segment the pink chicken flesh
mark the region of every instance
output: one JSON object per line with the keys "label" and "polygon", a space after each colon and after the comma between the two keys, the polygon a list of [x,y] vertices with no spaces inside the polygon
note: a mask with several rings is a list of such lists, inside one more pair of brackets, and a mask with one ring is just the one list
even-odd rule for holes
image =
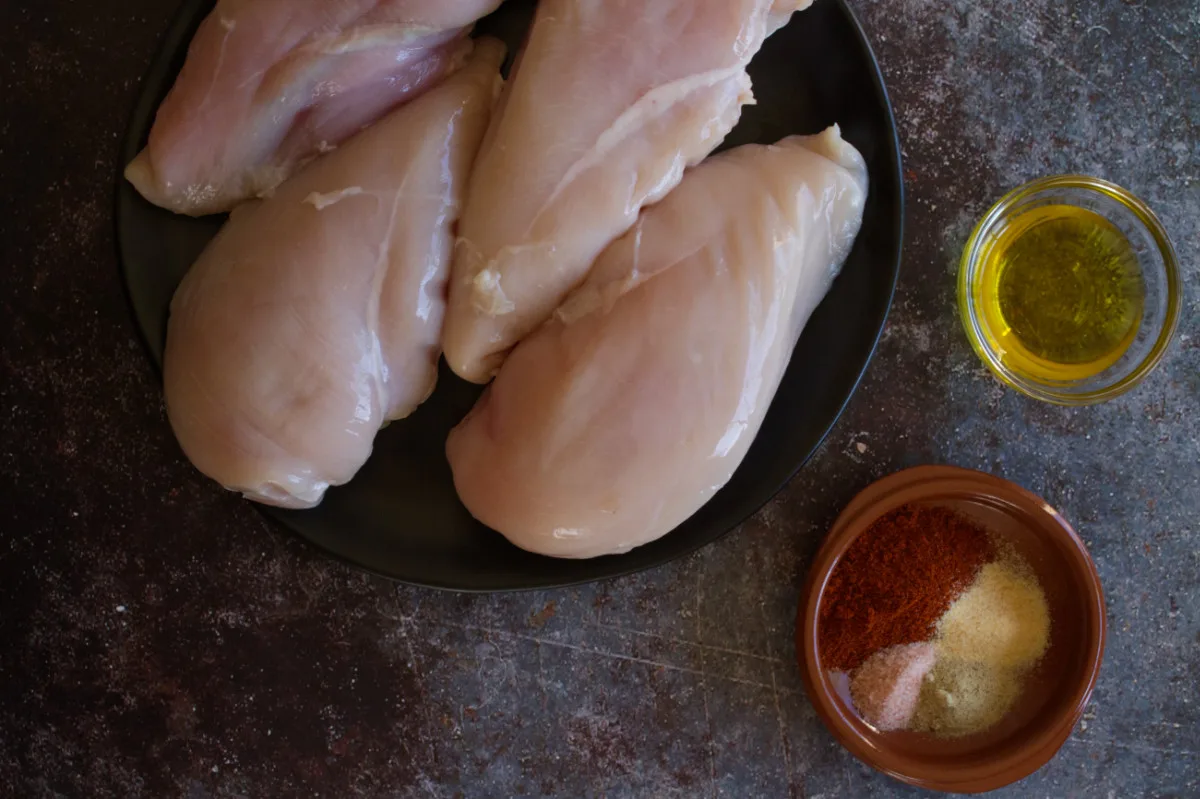
{"label": "pink chicken flesh", "polygon": [[472,23],[496,8],[501,0],[219,0],[214,11],[200,25],[177,81],[159,109],[147,146],[126,169],[126,176],[147,200],[175,212],[196,215],[227,211],[240,202],[270,191],[310,157],[329,150],[397,105],[416,96],[461,65],[471,46],[465,37]]}
{"label": "pink chicken flesh", "polygon": [[271,199],[238,209],[186,276],[172,302],[164,367],[165,396],[170,422],[185,453],[202,472],[251,499],[287,507],[308,507],[319,503],[327,487],[347,482],[368,458],[375,434],[387,421],[404,417],[429,396],[435,383],[452,240],[466,179],[499,87],[504,47],[494,40],[480,40],[469,64],[447,82],[371,127],[280,186]]}
{"label": "pink chicken flesh", "polygon": [[476,383],[488,381],[510,348],[547,318],[584,276],[599,252],[633,225],[642,206],[661,200],[680,180],[684,170],[713,151],[737,122],[742,105],[753,100],[746,67],[767,36],[812,0],[541,0],[530,36],[487,134],[472,178],[454,261],[445,343],[447,361],[457,374]]}
{"label": "pink chicken flesh", "polygon": [[526,550],[553,556],[580,558],[623,552],[662,536],[689,517],[729,480],[755,437],[805,323],[830,286],[857,235],[867,191],[867,174],[861,155],[832,128],[817,136],[788,138],[773,146],[749,145],[712,158],[689,173],[677,189],[643,214],[634,228],[605,251],[587,278],[547,323],[517,346],[473,411],[450,435],[447,450],[458,494],[470,513]]}

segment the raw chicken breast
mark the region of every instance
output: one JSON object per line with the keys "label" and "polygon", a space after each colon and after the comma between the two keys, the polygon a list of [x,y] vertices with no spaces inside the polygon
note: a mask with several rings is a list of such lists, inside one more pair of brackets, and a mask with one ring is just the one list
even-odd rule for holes
{"label": "raw chicken breast", "polygon": [[471,47],[464,37],[472,23],[498,6],[500,0],[221,0],[200,26],[177,81],[159,109],[146,149],[127,167],[126,176],[146,199],[171,211],[194,215],[222,212],[275,187],[305,160],[334,146],[459,67]]}
{"label": "raw chicken breast", "polygon": [[203,473],[252,499],[287,507],[309,507],[319,502],[328,486],[346,483],[368,458],[375,434],[386,421],[404,417],[429,396],[435,383],[452,237],[467,176],[499,87],[504,47],[494,40],[481,40],[468,66],[437,88],[363,132],[280,186],[271,199],[237,209],[185,278],[172,302],[164,367],[166,404],[171,424],[185,453]]}
{"label": "raw chicken breast", "polygon": [[755,437],[805,323],[830,286],[858,233],[867,191],[867,174],[861,155],[832,128],[815,137],[791,137],[774,146],[749,145],[712,158],[689,173],[677,189],[643,214],[634,228],[602,254],[588,278],[547,323],[516,347],[473,411],[450,435],[447,450],[458,494],[470,513],[526,550],[553,556],[581,558],[623,552],[662,536],[689,517],[729,480]]}
{"label": "raw chicken breast", "polygon": [[530,36],[487,134],[472,178],[455,255],[445,343],[446,359],[457,374],[473,382],[486,382],[496,371],[509,349],[550,315],[570,290],[580,283],[600,251],[633,225],[642,206],[662,199],[679,181],[684,170],[707,156],[736,124],[743,104],[753,101],[746,66],[767,36],[812,0],[541,0]]}

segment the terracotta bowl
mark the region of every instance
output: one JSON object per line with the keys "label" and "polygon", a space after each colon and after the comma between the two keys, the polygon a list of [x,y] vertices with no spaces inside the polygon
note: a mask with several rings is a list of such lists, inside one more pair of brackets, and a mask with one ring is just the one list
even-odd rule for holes
{"label": "terracotta bowl", "polygon": [[[1066,741],[1083,713],[1094,687],[1103,655],[1106,627],[1105,604],[1097,572],[1085,546],[1070,526],[1046,501],[1010,482],[978,472],[952,467],[924,466],[894,474],[868,487],[846,506],[818,553],[808,576],[797,623],[797,650],[807,693],[819,716],[843,746],[868,765],[907,783],[936,790],[972,793],[996,789],[1024,778],[1048,762]],[[878,732],[859,717],[823,665],[816,632],[823,592],[831,574],[853,540],[883,514],[910,502],[950,507],[1011,542],[1036,573],[1051,609],[1051,642],[1045,655],[1028,678],[1021,699],[1000,723],[982,732],[951,740],[913,732]]]}

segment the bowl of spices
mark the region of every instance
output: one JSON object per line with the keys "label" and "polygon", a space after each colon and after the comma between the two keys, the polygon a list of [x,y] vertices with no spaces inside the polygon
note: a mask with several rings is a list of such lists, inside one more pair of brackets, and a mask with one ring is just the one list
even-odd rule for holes
{"label": "bowl of spices", "polygon": [[993,476],[954,467],[927,466],[896,473],[866,488],[839,516],[811,566],[797,622],[797,650],[806,690],[819,715],[840,742],[864,762],[907,783],[939,790],[971,793],[992,790],[1022,779],[1048,762],[1068,738],[1091,696],[1102,660],[1106,626],[1103,594],[1095,567],[1082,541],[1054,509],[1031,492]]}
{"label": "bowl of spices", "polygon": [[1164,356],[1180,316],[1182,293],[1177,255],[1162,224],[1146,204],[1121,187],[1090,176],[1067,175],[1036,180],[1007,194],[978,223],[963,252],[958,287],[960,311],[971,345],[994,374],[1005,383],[1037,399],[1065,405],[1081,405],[1104,401],[1129,390],[1149,374]]}

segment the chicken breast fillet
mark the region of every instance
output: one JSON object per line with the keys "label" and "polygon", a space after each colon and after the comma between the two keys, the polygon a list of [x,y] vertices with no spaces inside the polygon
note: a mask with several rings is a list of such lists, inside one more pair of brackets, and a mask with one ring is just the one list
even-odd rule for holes
{"label": "chicken breast fillet", "polygon": [[371,454],[373,438],[385,422],[406,416],[430,395],[435,384],[452,239],[466,180],[499,88],[504,47],[495,40],[480,40],[469,65],[440,86],[381,121],[280,186],[271,199],[239,208],[186,276],[172,302],[164,366],[166,404],[170,421],[184,452],[203,473],[254,500],[287,507],[308,507],[319,503],[327,487],[348,482]]}
{"label": "chicken breast fillet", "polygon": [[459,497],[472,514],[522,548],[545,555],[579,558],[623,552],[662,536],[688,518],[730,479],[757,433],[804,325],[830,286],[858,233],[867,192],[867,173],[861,155],[832,128],[815,137],[791,137],[773,146],[750,145],[713,157],[690,172],[676,190],[643,214],[634,228],[605,251],[583,284],[547,323],[517,346],[473,411],[450,435],[447,451]]}
{"label": "chicken breast fillet", "polygon": [[240,202],[270,191],[310,157],[325,152],[401,103],[413,98],[459,67],[471,47],[464,37],[474,21],[498,7],[500,0],[220,0],[196,33],[177,81],[159,109],[145,149],[126,169],[126,177],[148,201],[179,213],[198,215],[227,211]]}
{"label": "chicken breast fillet", "polygon": [[541,0],[531,32],[486,137],[472,178],[455,257],[445,343],[446,359],[457,374],[476,383],[489,380],[510,348],[550,315],[570,290],[580,283],[601,251],[634,223],[641,208],[662,198],[679,182],[685,168],[699,162],[716,148],[737,122],[743,104],[753,101],[746,65],[771,33],[812,0]]}

